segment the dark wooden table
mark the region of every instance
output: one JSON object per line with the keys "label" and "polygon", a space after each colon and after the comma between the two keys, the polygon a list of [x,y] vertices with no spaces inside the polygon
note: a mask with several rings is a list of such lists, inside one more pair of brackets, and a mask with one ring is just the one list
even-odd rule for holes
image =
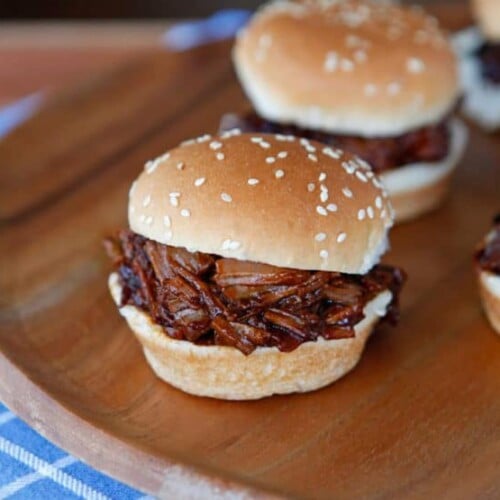
{"label": "dark wooden table", "polygon": [[[139,347],[109,297],[105,281],[110,268],[100,245],[101,237],[126,224],[127,190],[145,161],[186,138],[215,129],[221,113],[247,106],[231,69],[228,44],[219,44],[180,54],[151,49],[114,68],[54,94],[42,111],[0,143],[0,398],[42,434],[101,469],[133,485],[163,496],[217,497],[222,492],[242,492],[253,496],[423,498],[498,498],[500,494],[500,342],[486,322],[480,308],[471,261],[473,247],[487,229],[491,215],[499,208],[500,141],[471,128],[471,144],[454,180],[452,194],[442,210],[392,231],[392,251],[386,259],[407,269],[410,277],[403,299],[402,320],[397,329],[384,329],[372,339],[361,363],[353,373],[327,389],[308,394],[269,398],[258,402],[224,402],[188,396],[156,380],[145,362]],[[449,24],[461,25],[465,12],[443,10]]]}

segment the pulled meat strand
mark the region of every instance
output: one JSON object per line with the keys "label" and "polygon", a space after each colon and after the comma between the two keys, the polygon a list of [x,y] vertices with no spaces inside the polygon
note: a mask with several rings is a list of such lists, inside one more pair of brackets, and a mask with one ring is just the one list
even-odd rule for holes
{"label": "pulled meat strand", "polygon": [[276,347],[284,352],[292,351],[304,342],[316,340],[320,336],[329,339],[351,338],[355,335],[354,326],[363,319],[363,307],[380,292],[388,288],[394,295],[388,310],[388,319],[394,321],[397,317],[399,291],[405,279],[404,274],[399,269],[386,266],[377,266],[366,275],[361,276],[319,271],[304,271],[224,258],[160,244],[127,230],[121,230],[116,239],[108,238],[103,244],[119,274],[123,289],[121,303],[134,305],[149,313],[155,322],[163,327],[167,335],[178,340],[184,339],[201,345],[219,345],[235,347],[247,356],[258,346]]}
{"label": "pulled meat strand", "polygon": [[474,257],[476,262],[480,269],[490,272],[497,275],[500,275],[500,213],[493,220],[493,228],[492,232],[476,251]]}
{"label": "pulled meat strand", "polygon": [[220,133],[237,127],[245,132],[284,134],[307,138],[351,152],[369,163],[373,170],[378,173],[416,162],[437,162],[445,158],[448,154],[450,143],[450,136],[446,119],[437,124],[417,129],[404,134],[392,137],[375,137],[367,138],[359,136],[334,134],[295,126],[290,124],[282,124],[267,120],[252,112],[242,116],[231,114],[225,115],[221,121]]}

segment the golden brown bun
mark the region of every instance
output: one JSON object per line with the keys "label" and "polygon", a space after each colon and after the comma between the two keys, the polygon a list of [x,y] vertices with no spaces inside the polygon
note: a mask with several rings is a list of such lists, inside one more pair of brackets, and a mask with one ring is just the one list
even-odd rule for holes
{"label": "golden brown bun", "polygon": [[491,41],[500,41],[500,2],[497,0],[473,0],[473,5],[475,16],[482,32],[487,39]]}
{"label": "golden brown bun", "polygon": [[369,136],[388,136],[397,135],[440,120],[454,107],[459,93],[456,58],[445,34],[440,31],[435,19],[423,13],[421,9],[352,0],[333,2],[312,0],[299,2],[282,1],[266,4],[239,35],[234,48],[233,58],[238,75],[245,90],[259,114],[268,119],[285,123],[290,122],[304,127],[340,133]]}
{"label": "golden brown bun", "polygon": [[392,224],[391,208],[382,185],[366,164],[351,155],[315,142],[297,138],[262,134],[239,134],[231,132],[216,138],[202,138],[176,148],[157,160],[147,163],[144,171],[132,187],[129,202],[129,222],[132,230],[150,239],[167,244],[238,259],[266,263],[283,267],[363,274],[376,264],[386,248],[388,227]]}
{"label": "golden brown bun", "polygon": [[[257,399],[276,394],[311,391],[325,386],[340,378],[352,369],[360,359],[365,344],[379,318],[384,315],[392,296],[389,291],[384,291],[366,305],[364,310],[366,317],[355,327],[356,335],[353,339],[329,340],[320,339],[314,342],[306,342],[292,352],[284,353],[275,348],[258,348],[247,357],[235,348],[222,346],[199,346],[188,341],[172,339],[166,335],[161,327],[153,322],[148,314],[131,305],[120,307],[120,312],[126,319],[142,346],[147,360],[157,376],[172,385],[191,394],[222,399],[241,400]],[[121,289],[118,274],[112,273],[109,280],[110,291],[116,303],[120,305]]]}
{"label": "golden brown bun", "polygon": [[466,126],[459,119],[454,119],[450,124],[451,145],[448,156],[439,162],[429,163],[411,164],[385,172],[380,176],[386,187],[395,213],[395,222],[399,223],[414,219],[439,207],[447,196],[453,172],[461,159],[467,143],[468,133]]}
{"label": "golden brown bun", "polygon": [[481,271],[478,273],[480,293],[484,309],[489,320],[493,328],[500,334],[500,276],[491,273],[486,271]]}

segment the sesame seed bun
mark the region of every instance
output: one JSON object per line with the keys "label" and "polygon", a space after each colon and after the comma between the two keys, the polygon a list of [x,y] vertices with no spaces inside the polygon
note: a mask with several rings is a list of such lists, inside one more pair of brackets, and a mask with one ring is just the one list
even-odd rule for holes
{"label": "sesame seed bun", "polygon": [[313,141],[287,136],[264,134],[241,134],[237,131],[231,131],[216,137],[205,136],[185,143],[146,165],[144,170],[131,188],[129,202],[129,222],[132,230],[150,239],[166,244],[218,255],[290,268],[363,274],[376,264],[387,247],[387,232],[392,223],[392,209],[383,186],[365,162],[349,154]]}
{"label": "sesame seed bun", "polygon": [[475,16],[482,32],[487,39],[494,42],[500,41],[500,3],[496,0],[473,0],[472,4]]}
{"label": "sesame seed bun", "polygon": [[440,162],[410,164],[383,172],[380,176],[388,192],[395,214],[395,223],[411,220],[440,206],[449,192],[449,187],[453,172],[462,157],[467,143],[468,131],[465,125],[459,119],[453,119],[450,124],[450,133],[451,137],[449,154]]}
{"label": "sesame seed bun", "polygon": [[481,299],[486,314],[493,328],[500,334],[500,276],[494,274],[486,271],[480,271],[478,274],[478,279]]}
{"label": "sesame seed bun", "polygon": [[445,35],[439,28],[435,19],[425,14],[419,9],[366,1],[347,0],[340,2],[312,1],[293,2],[283,1],[270,3],[261,8],[248,25],[239,35],[234,48],[233,57],[237,73],[246,92],[259,114],[268,119],[326,131],[370,137],[399,135],[415,128],[439,121],[453,109],[459,93],[455,55]]}
{"label": "sesame seed bun", "polygon": [[[327,340],[321,338],[313,342],[305,342],[292,352],[284,353],[275,348],[259,347],[247,357],[235,348],[223,346],[204,346],[168,337],[160,326],[153,322],[150,316],[135,306],[128,305],[118,308],[141,344],[148,362],[158,377],[176,387],[191,394],[223,399],[240,400],[258,399],[275,394],[311,391],[325,386],[342,377],[356,365],[360,358],[367,340],[379,318],[384,316],[392,296],[390,291],[383,291],[364,307],[365,318],[355,326],[355,337],[347,339]],[[121,287],[118,274],[112,273],[109,279],[109,287],[116,304],[120,305]]]}

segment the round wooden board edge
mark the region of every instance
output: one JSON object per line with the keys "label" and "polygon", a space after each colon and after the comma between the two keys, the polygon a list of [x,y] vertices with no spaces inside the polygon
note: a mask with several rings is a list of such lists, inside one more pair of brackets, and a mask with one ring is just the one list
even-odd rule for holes
{"label": "round wooden board edge", "polygon": [[[278,493],[265,490],[232,478],[223,477],[215,472],[172,458],[166,458],[148,453],[133,443],[121,439],[108,430],[100,428],[51,396],[49,392],[38,385],[21,369],[14,364],[4,353],[0,351],[0,399],[9,409],[46,439],[100,471],[130,486],[162,498],[220,498],[221,494],[234,494],[241,498],[275,499],[283,497]],[[58,427],[66,429],[78,429],[79,446],[69,433],[56,431]],[[102,450],[113,450],[113,458],[101,452]],[[28,397],[18,397],[19,393]],[[114,460],[118,455],[119,461]]]}

